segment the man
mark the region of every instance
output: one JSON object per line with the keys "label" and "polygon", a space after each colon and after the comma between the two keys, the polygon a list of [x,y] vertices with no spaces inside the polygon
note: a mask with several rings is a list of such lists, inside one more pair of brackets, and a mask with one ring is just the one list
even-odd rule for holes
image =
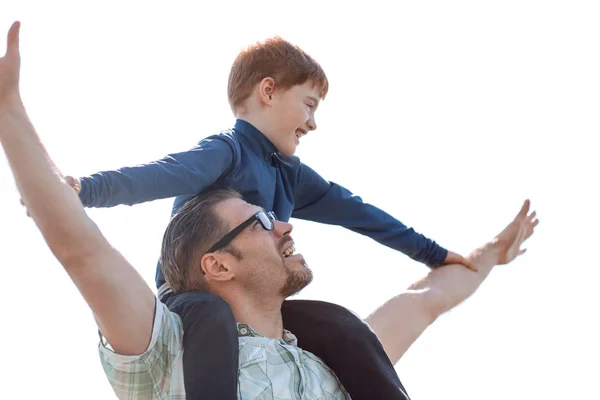
{"label": "man", "polygon": [[[162,304],[135,270],[107,241],[85,212],[77,196],[60,174],[41,144],[21,101],[19,89],[20,59],[18,45],[19,23],[9,29],[7,53],[0,61],[0,137],[24,203],[53,253],[65,269],[92,310],[104,339],[100,349],[103,366],[116,393],[122,398],[159,399],[184,399],[181,319]],[[230,305],[237,322],[240,348],[239,398],[348,398],[345,390],[323,361],[297,346],[292,333],[284,330],[281,309],[284,299],[309,284],[312,276],[301,255],[295,253],[290,224],[278,221],[266,211],[242,201],[236,194],[229,191],[207,193],[190,201],[171,221],[164,238],[162,256],[164,272],[170,287],[177,292],[193,289],[202,289],[215,293]],[[457,265],[449,265],[435,270],[374,312],[367,321],[380,340],[391,362],[395,363],[426,328],[441,314],[458,304],[475,291],[494,265],[508,263],[524,252],[519,246],[532,234],[537,222],[527,200],[516,218],[493,240],[467,257],[479,271],[474,272]]]}

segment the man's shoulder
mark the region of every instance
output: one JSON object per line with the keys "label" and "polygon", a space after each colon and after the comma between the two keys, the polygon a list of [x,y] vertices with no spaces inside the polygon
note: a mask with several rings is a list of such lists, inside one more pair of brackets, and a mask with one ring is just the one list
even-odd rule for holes
{"label": "man's shoulder", "polygon": [[166,305],[156,298],[155,312],[154,317],[151,340],[145,352],[139,355],[122,355],[114,352],[107,341],[102,335],[99,346],[99,350],[102,354],[115,361],[122,363],[136,362],[145,359],[149,353],[160,347],[166,348],[172,356],[176,356],[183,351],[183,328],[182,321],[179,315],[170,311]]}
{"label": "man's shoulder", "polygon": [[[166,305],[156,299],[156,305],[151,340],[145,352],[139,355],[122,355],[114,352],[103,337],[99,345],[99,352],[104,371],[111,385],[119,397],[124,398],[152,398],[153,394],[159,393],[166,394],[173,398],[179,394],[184,394],[182,357],[183,353],[183,330],[181,318],[176,314],[168,310]],[[151,397],[145,397],[147,393]]]}

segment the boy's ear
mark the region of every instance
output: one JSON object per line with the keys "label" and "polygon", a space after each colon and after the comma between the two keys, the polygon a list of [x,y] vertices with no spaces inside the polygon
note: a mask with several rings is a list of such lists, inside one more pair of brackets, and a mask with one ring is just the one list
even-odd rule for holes
{"label": "boy's ear", "polygon": [[275,83],[274,79],[270,77],[265,77],[259,84],[259,95],[261,102],[266,105],[270,105],[272,101],[272,97],[275,90]]}

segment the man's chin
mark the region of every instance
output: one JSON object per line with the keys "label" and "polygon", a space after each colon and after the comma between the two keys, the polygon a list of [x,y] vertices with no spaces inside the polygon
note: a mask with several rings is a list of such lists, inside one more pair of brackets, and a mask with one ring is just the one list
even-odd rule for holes
{"label": "man's chin", "polygon": [[296,267],[289,270],[289,275],[287,280],[284,286],[281,291],[281,293],[285,298],[289,297],[298,293],[312,282],[313,276],[312,272],[305,262],[303,257],[299,257],[299,260],[301,260],[299,267]]}

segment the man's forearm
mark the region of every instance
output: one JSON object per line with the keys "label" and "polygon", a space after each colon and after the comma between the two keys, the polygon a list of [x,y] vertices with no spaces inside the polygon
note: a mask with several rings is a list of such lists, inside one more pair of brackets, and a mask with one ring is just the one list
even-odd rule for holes
{"label": "man's forearm", "polygon": [[438,316],[456,306],[473,294],[489,274],[493,267],[498,264],[498,249],[497,245],[491,242],[476,250],[466,258],[474,264],[478,271],[473,271],[456,264],[444,266],[431,271],[425,278],[411,285],[410,290],[426,290],[431,292],[434,300],[432,306],[434,315]]}
{"label": "man's forearm", "polygon": [[122,354],[140,354],[146,350],[151,337],[154,308],[154,296],[143,280],[118,252],[113,249],[90,218],[86,214],[81,203],[73,190],[63,179],[42,145],[19,98],[9,103],[3,102],[0,106],[0,138],[25,205],[57,259],[64,267],[93,311],[99,327],[114,349]]}
{"label": "man's forearm", "polygon": [[99,234],[95,225],[86,215],[77,196],[67,183],[63,181],[60,173],[49,157],[29,119],[19,96],[15,95],[10,100],[4,101],[0,110],[0,138],[23,200],[30,214],[42,233],[51,250],[62,263],[85,252],[92,236]]}
{"label": "man's forearm", "polygon": [[478,269],[478,273],[470,270],[461,265],[455,264],[444,266],[431,271],[422,279],[413,284],[405,291],[399,295],[389,300],[376,310],[366,319],[382,343],[391,361],[395,364],[427,327],[433,323],[440,315],[457,305],[470,296],[488,275],[492,268],[497,262],[497,252],[494,245],[488,244],[472,253],[469,259]]}

